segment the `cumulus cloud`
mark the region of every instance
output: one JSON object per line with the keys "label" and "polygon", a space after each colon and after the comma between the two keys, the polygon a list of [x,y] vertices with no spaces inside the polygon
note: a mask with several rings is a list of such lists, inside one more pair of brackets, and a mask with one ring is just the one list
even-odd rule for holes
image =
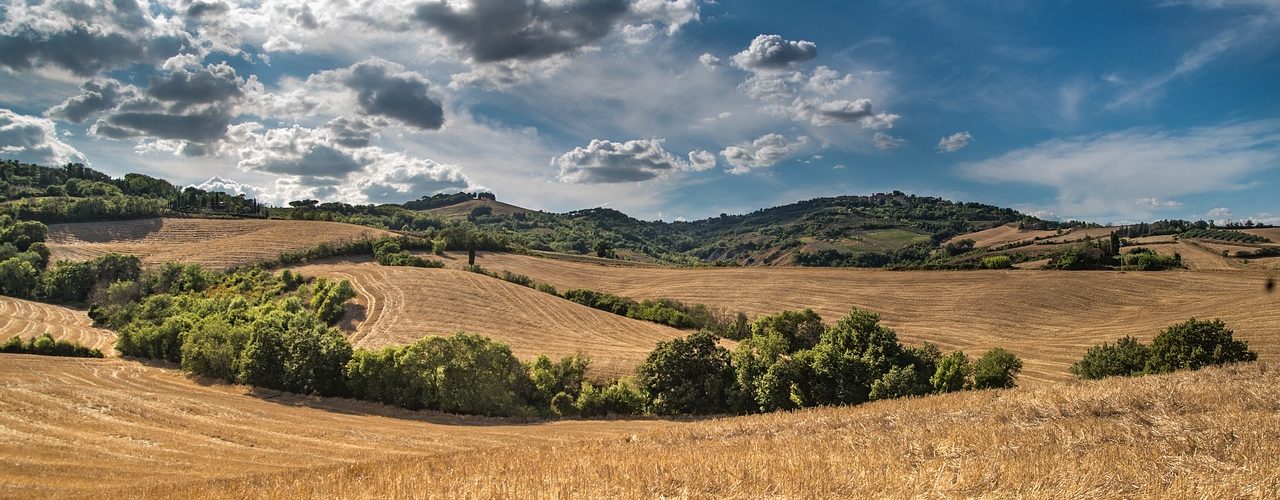
{"label": "cumulus cloud", "polygon": [[378,59],[372,59],[357,63],[345,69],[323,73],[320,80],[328,78],[339,82],[355,92],[356,103],[362,113],[391,118],[420,129],[432,130],[439,129],[444,123],[443,109],[440,103],[429,94],[429,83],[418,73],[405,71],[401,65]]}
{"label": "cumulus cloud", "polygon": [[1148,197],[1146,198],[1141,198],[1135,201],[1135,204],[1141,207],[1156,209],[1167,209],[1178,208],[1182,206],[1182,203],[1174,200],[1164,200],[1154,197]]}
{"label": "cumulus cloud", "polygon": [[626,0],[583,0],[563,2],[546,2],[542,0],[471,0],[466,6],[457,5],[442,1],[433,1],[419,5],[414,13],[416,19],[442,35],[452,44],[461,48],[474,62],[491,62],[515,59],[534,60],[577,50],[605,37],[628,12],[631,3]]}
{"label": "cumulus cloud", "polygon": [[67,99],[63,102],[51,108],[46,112],[46,116],[64,120],[75,123],[81,123],[99,113],[115,108],[122,100],[135,97],[139,94],[137,88],[132,85],[125,85],[113,79],[95,79],[82,83],[81,88],[81,93]]}
{"label": "cumulus cloud", "polygon": [[214,176],[209,179],[199,184],[194,185],[195,188],[207,191],[227,193],[233,195],[243,195],[249,198],[258,199],[259,202],[268,203],[280,203],[277,201],[269,201],[262,198],[271,197],[271,193],[258,187],[217,176]]}
{"label": "cumulus cloud", "polygon": [[876,132],[873,136],[873,145],[878,149],[884,151],[896,149],[903,146],[908,142],[904,139],[898,138],[882,132]]}
{"label": "cumulus cloud", "polygon": [[1270,120],[1173,131],[1134,129],[1106,134],[1080,136],[1048,141],[987,160],[963,164],[959,169],[968,177],[987,182],[1012,182],[1046,186],[1056,189],[1059,206],[1053,210],[1067,217],[1110,217],[1114,219],[1138,220],[1150,214],[1150,208],[1133,202],[1142,199],[1171,200],[1184,195],[1242,189],[1249,174],[1275,167],[1280,159],[1280,121]]}
{"label": "cumulus cloud", "polygon": [[85,157],[77,149],[59,140],[54,122],[45,118],[18,114],[8,109],[0,108],[0,156],[21,161],[47,165],[62,164],[70,162],[86,162]]}
{"label": "cumulus cloud", "polygon": [[817,57],[817,47],[813,42],[801,40],[797,41],[785,40],[779,35],[766,35],[762,34],[753,39],[748,47],[731,58],[735,66],[748,70],[761,70],[765,71],[786,69],[796,63],[807,61]]}
{"label": "cumulus cloud", "polygon": [[0,66],[21,71],[39,67],[58,67],[80,76],[93,76],[104,70],[123,68],[136,63],[159,62],[187,50],[197,49],[193,39],[174,20],[152,13],[147,2],[102,0],[70,1],[51,0],[40,2],[14,2],[6,5],[0,27]]}
{"label": "cumulus cloud", "polygon": [[689,161],[682,160],[664,149],[662,139],[641,139],[622,142],[594,139],[585,147],[577,147],[552,160],[552,164],[560,168],[559,179],[566,183],[590,184],[636,182],[649,180],[680,171],[699,171],[711,168],[715,163],[715,156],[705,151],[694,151],[689,154]]}
{"label": "cumulus cloud", "polygon": [[204,67],[181,67],[163,75],[151,77],[145,94],[169,104],[170,111],[180,112],[196,105],[228,102],[243,95],[242,87],[244,80],[238,78],[235,70],[224,62]]}
{"label": "cumulus cloud", "polygon": [[754,169],[770,167],[784,160],[808,143],[808,139],[805,135],[790,143],[782,134],[772,133],[761,136],[748,144],[726,147],[721,151],[721,155],[732,167],[728,172],[734,174],[742,174],[747,173]]}
{"label": "cumulus cloud", "polygon": [[961,131],[945,137],[941,138],[938,144],[938,151],[948,153],[957,151],[969,145],[973,138],[969,132],[965,131]]}
{"label": "cumulus cloud", "polygon": [[721,66],[722,62],[720,58],[712,54],[708,53],[703,53],[699,58],[699,62],[703,65],[710,68],[715,68]]}

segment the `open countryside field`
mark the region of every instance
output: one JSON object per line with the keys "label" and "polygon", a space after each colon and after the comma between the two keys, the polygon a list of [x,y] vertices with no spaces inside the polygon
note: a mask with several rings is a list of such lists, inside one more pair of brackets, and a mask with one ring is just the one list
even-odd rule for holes
{"label": "open countryside field", "polygon": [[350,498],[604,498],[627,497],[684,498],[1030,497],[1035,498],[1267,498],[1280,489],[1280,372],[1260,364],[1138,378],[1062,384],[871,403],[855,407],[817,409],[706,421],[636,433],[633,437],[460,453],[443,456],[398,458],[378,463],[345,465],[144,492],[153,497],[311,498],[316,496]]}
{"label": "open countryside field", "polygon": [[53,260],[83,260],[113,252],[140,256],[144,265],[155,265],[171,261],[200,264],[210,268],[223,269],[274,258],[285,252],[303,250],[324,243],[334,243],[389,235],[386,231],[351,224],[317,221],[286,220],[157,218],[138,220],[50,225],[48,238]]}
{"label": "open countryside field", "polygon": [[[363,463],[464,452],[487,448],[561,443],[576,439],[626,435],[675,423],[655,420],[617,421],[560,421],[535,424],[407,411],[349,400],[307,397],[230,385],[197,383],[176,370],[117,359],[95,360],[0,354],[0,459],[0,499],[69,496],[136,496],[140,487],[247,476],[337,464]],[[171,494],[169,486],[152,491],[157,497]]]}
{"label": "open countryside field", "polygon": [[629,375],[658,342],[684,336],[685,332],[653,323],[626,318],[580,305],[536,290],[475,273],[449,269],[428,269],[380,266],[370,262],[343,262],[305,266],[294,269],[304,274],[350,280],[358,290],[357,313],[346,322],[352,343],[357,347],[374,348],[411,343],[426,336],[450,334],[461,331],[484,335],[508,344],[519,358],[530,359],[539,354],[558,357],[580,352],[591,356],[593,374],[612,376]]}
{"label": "open countryside field", "polygon": [[1222,318],[1266,360],[1280,360],[1280,341],[1274,330],[1280,323],[1280,298],[1263,290],[1268,274],[1258,271],[1220,272],[1177,271],[1136,273],[1072,271],[935,271],[901,272],[860,269],[799,268],[641,268],[611,267],[515,254],[485,253],[476,262],[491,270],[511,270],[562,289],[585,288],[636,298],[668,298],[743,311],[752,316],[790,309],[812,308],[832,323],[855,306],[876,311],[908,343],[935,342],[945,350],[962,349],[972,354],[994,347],[1005,347],[1022,357],[1026,365],[1021,379],[1025,383],[1068,380],[1068,368],[1091,346],[1129,334],[1147,342],[1164,327],[1192,318]]}
{"label": "open countryside field", "polygon": [[115,333],[108,330],[93,327],[92,322],[84,312],[64,307],[3,296],[0,296],[0,341],[6,340],[16,335],[24,339],[28,339],[48,333],[55,339],[73,342],[84,346],[101,350],[106,355],[111,355],[114,351]]}

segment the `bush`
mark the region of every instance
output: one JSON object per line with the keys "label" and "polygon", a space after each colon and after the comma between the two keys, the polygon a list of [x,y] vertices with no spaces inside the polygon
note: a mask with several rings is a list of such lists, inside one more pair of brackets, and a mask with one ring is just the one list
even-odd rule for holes
{"label": "bush", "polygon": [[242,352],[250,336],[249,330],[244,326],[233,326],[221,317],[212,317],[200,322],[189,331],[182,334],[181,353],[181,367],[189,372],[230,382],[236,382],[239,378]]}
{"label": "bush", "polygon": [[259,314],[249,326],[251,332],[241,353],[239,378],[241,382],[257,386],[304,394],[341,395],[346,393],[343,374],[346,366],[352,355],[352,347],[340,331],[327,326],[314,315],[304,310],[295,298],[278,307],[270,306]]}
{"label": "bush", "polygon": [[48,332],[30,339],[25,342],[19,337],[15,335],[7,341],[0,345],[0,353],[45,355],[52,356],[98,358],[103,358],[103,354],[97,349],[88,348],[75,343],[61,340],[55,340]]}
{"label": "bush", "polygon": [[1011,388],[1016,386],[1016,378],[1023,366],[1021,360],[1015,355],[1001,348],[995,348],[988,351],[973,364],[973,388],[978,389]]}
{"label": "bush", "polygon": [[1005,269],[1012,268],[1013,263],[1011,257],[1004,255],[998,255],[985,257],[981,260],[981,267],[985,269]]}
{"label": "bush", "polygon": [[313,286],[310,304],[320,320],[330,325],[334,324],[344,316],[347,302],[356,297],[357,293],[349,281],[344,279],[337,282],[329,281],[322,278],[317,280]]}
{"label": "bush", "polygon": [[788,347],[787,351],[791,352],[816,346],[826,328],[820,316],[811,309],[807,309],[803,311],[784,311],[780,313],[759,318],[751,326],[752,336],[761,336],[778,335],[785,339]]}
{"label": "bush", "polygon": [[969,377],[972,370],[969,358],[961,351],[956,351],[940,359],[933,375],[929,381],[935,393],[945,393],[963,390],[970,386]]}
{"label": "bush", "polygon": [[356,397],[416,409],[428,409],[460,413],[506,416],[525,414],[524,404],[519,397],[519,392],[530,385],[528,374],[506,345],[476,335],[458,334],[451,337],[429,337],[404,347],[391,347],[378,351],[359,351],[352,357],[345,370],[351,391]]}
{"label": "bush", "polygon": [[1072,365],[1070,369],[1071,373],[1080,379],[1098,379],[1114,376],[1133,376],[1142,374],[1150,356],[1150,348],[1142,344],[1135,338],[1126,336],[1118,340],[1113,344],[1107,344],[1091,347],[1080,361]]}
{"label": "bush", "polygon": [[[584,382],[589,359],[581,354],[563,357],[559,362],[553,362],[544,355],[539,355],[527,368],[532,385],[532,392],[525,396],[526,401],[540,412],[562,415],[566,408],[571,407],[578,396]],[[558,406],[555,399],[564,396]]]}
{"label": "bush", "polygon": [[598,386],[588,383],[583,384],[574,408],[579,414],[585,417],[621,416],[636,415],[643,412],[646,400],[646,396],[625,380],[619,380],[605,386]]}
{"label": "bush", "polygon": [[707,414],[723,412],[729,410],[728,402],[733,386],[734,375],[729,352],[718,345],[714,336],[706,332],[696,332],[687,337],[660,343],[649,355],[645,362],[638,367],[636,380],[641,390],[650,396],[649,404],[654,414]]}
{"label": "bush", "polygon": [[1233,333],[1221,320],[1199,321],[1193,318],[1183,323],[1171,326],[1156,336],[1151,345],[1150,357],[1145,367],[1145,373],[1163,373],[1184,369],[1197,370],[1206,366],[1240,362],[1256,361],[1257,353],[1248,349],[1247,343],[1233,339]]}
{"label": "bush", "polygon": [[1164,270],[1182,267],[1181,259],[1181,255],[1167,256],[1163,256],[1147,249],[1135,249],[1135,251],[1129,253],[1121,256],[1121,263],[1125,269],[1139,271],[1151,271]]}

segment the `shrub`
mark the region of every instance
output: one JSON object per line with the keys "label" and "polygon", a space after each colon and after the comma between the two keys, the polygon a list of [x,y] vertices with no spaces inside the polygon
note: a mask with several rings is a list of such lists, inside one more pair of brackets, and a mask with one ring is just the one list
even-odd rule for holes
{"label": "shrub", "polygon": [[589,362],[588,358],[580,354],[563,357],[559,362],[553,362],[544,355],[539,355],[527,368],[532,385],[532,391],[525,398],[534,408],[543,413],[564,414],[557,410],[555,398],[564,395],[562,403],[571,406],[581,389]]}
{"label": "shrub", "polygon": [[1011,268],[1013,264],[1011,257],[1004,255],[997,255],[995,256],[990,256],[984,257],[981,261],[981,267],[985,269],[1006,269]]}
{"label": "shrub", "polygon": [[778,335],[787,341],[788,352],[811,348],[817,345],[826,327],[819,315],[809,308],[803,311],[784,311],[780,313],[759,318],[751,326],[752,336],[759,336]]}
{"label": "shrub", "polygon": [[30,339],[25,342],[19,337],[15,335],[7,341],[0,345],[0,353],[45,355],[50,356],[102,358],[103,354],[97,349],[88,348],[75,343],[61,340],[55,340],[48,332]]}
{"label": "shrub", "polygon": [[356,297],[358,293],[347,279],[335,282],[321,278],[317,280],[313,286],[311,301],[310,305],[321,321],[327,324],[334,324],[345,314],[347,302]]}
{"label": "shrub", "polygon": [[241,354],[250,336],[248,329],[243,326],[233,326],[221,317],[212,317],[200,322],[191,330],[182,334],[181,355],[181,367],[189,372],[230,382],[234,382],[239,378]]}
{"label": "shrub", "polygon": [[968,357],[961,351],[956,351],[940,359],[933,375],[929,381],[935,393],[945,393],[958,391],[966,389],[970,385],[969,378],[972,368]]}
{"label": "shrub", "polygon": [[268,306],[266,310],[259,312],[249,327],[251,332],[241,353],[239,378],[242,382],[257,386],[304,394],[341,395],[346,392],[343,375],[345,367],[352,356],[352,347],[340,331],[327,326],[314,315],[304,310],[296,299],[290,299],[281,306]]}
{"label": "shrub", "polygon": [[584,383],[580,390],[579,396],[574,406],[575,410],[584,417],[601,417],[613,415],[618,416],[636,415],[643,412],[646,400],[646,396],[625,380],[618,380],[613,383],[605,386],[598,387],[589,383]]}
{"label": "shrub", "polygon": [[729,351],[718,345],[714,336],[706,332],[696,332],[686,337],[660,343],[637,369],[637,382],[641,390],[650,396],[649,404],[655,414],[707,414],[727,411],[734,378]]}
{"label": "shrub", "polygon": [[973,365],[973,388],[978,389],[1011,388],[1016,386],[1016,378],[1023,366],[1021,360],[1015,355],[1001,348],[993,348],[982,355]]}
{"label": "shrub", "polygon": [[1114,376],[1133,376],[1142,374],[1150,356],[1150,348],[1142,344],[1135,338],[1126,336],[1118,340],[1113,344],[1104,343],[1098,346],[1091,347],[1080,361],[1072,365],[1070,369],[1071,373],[1080,379],[1098,379]]}
{"label": "shrub", "polygon": [[1183,323],[1171,326],[1156,336],[1151,345],[1150,357],[1145,367],[1145,373],[1162,373],[1185,369],[1197,370],[1206,366],[1257,360],[1257,353],[1248,349],[1247,343],[1233,339],[1233,333],[1221,320],[1199,321],[1193,318]]}
{"label": "shrub", "polygon": [[917,375],[914,366],[894,366],[880,378],[871,385],[869,396],[871,400],[889,399],[910,396],[919,394],[917,387]]}

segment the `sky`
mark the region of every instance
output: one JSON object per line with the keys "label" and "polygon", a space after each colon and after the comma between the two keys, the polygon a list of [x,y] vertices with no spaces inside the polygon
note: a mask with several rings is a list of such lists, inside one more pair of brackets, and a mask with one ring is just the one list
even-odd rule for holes
{"label": "sky", "polygon": [[0,7],[0,157],[45,164],[81,162],[115,175],[138,171],[185,185],[243,193],[275,205],[302,198],[359,203],[401,202],[440,192],[490,190],[502,201],[534,209],[561,211],[604,206],[647,220],[687,220],[745,212],[816,197],[894,191],[1006,206],[1048,219],[1129,222],[1169,218],[1280,221],[1280,0],[883,2],[684,0],[160,0],[6,0]]}

